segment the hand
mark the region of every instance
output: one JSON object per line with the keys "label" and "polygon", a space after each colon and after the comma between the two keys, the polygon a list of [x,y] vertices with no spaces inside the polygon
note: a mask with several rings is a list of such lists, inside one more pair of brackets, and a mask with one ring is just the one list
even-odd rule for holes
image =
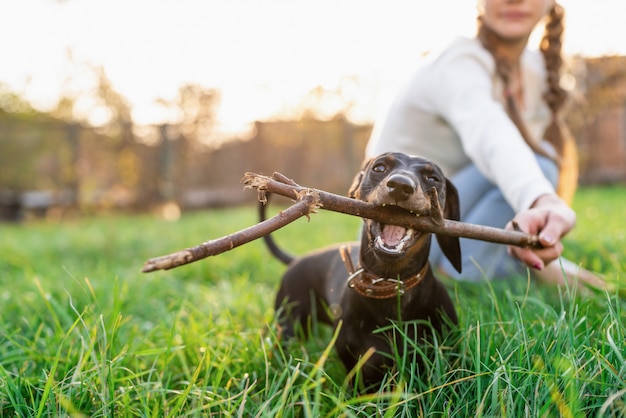
{"label": "hand", "polygon": [[[563,246],[560,239],[573,228],[576,222],[576,216],[573,210],[563,201],[555,195],[542,195],[535,201],[530,209],[518,213],[513,219],[524,232],[537,235],[543,248],[539,249],[533,249],[510,246],[508,250],[509,254],[519,259],[528,266],[537,270],[542,270],[545,265],[559,257],[563,251]],[[513,230],[513,225],[510,221],[505,228]]]}

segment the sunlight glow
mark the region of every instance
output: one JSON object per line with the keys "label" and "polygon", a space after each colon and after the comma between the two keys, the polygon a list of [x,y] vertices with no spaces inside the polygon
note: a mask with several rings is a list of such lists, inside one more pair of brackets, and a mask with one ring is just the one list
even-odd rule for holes
{"label": "sunlight glow", "polygon": [[[53,109],[61,95],[72,97],[95,87],[87,74],[81,70],[85,65],[102,66],[116,90],[124,94],[133,106],[133,117],[139,125],[172,121],[177,116],[155,103],[158,98],[173,100],[181,84],[191,82],[220,90],[219,129],[226,134],[246,131],[255,120],[295,116],[301,109],[303,98],[317,86],[330,91],[348,87],[351,118],[358,122],[372,121],[382,106],[427,54],[444,46],[456,35],[473,35],[475,27],[476,4],[474,0],[391,0],[383,2],[372,0],[320,0],[313,2],[301,0],[155,1],[94,0],[54,2],[47,0],[25,0],[0,4],[0,38],[7,40],[0,47],[4,65],[0,66],[0,81],[25,97],[42,110]],[[569,54],[597,55],[626,53],[626,27],[622,22],[626,6],[624,0],[561,0],[568,14],[565,48]],[[87,119],[95,124],[104,122],[107,115],[85,104],[84,111],[91,112]],[[358,81],[350,86],[345,80],[351,77]]]}

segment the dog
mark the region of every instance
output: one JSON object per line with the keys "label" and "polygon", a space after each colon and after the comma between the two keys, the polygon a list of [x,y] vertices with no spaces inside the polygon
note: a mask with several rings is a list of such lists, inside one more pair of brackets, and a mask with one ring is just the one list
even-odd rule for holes
{"label": "dog", "polygon": [[[360,371],[361,383],[365,388],[380,385],[387,371],[393,367],[391,352],[392,337],[376,330],[391,325],[392,321],[416,321],[416,327],[409,327],[409,338],[419,341],[428,339],[434,331],[442,335],[449,327],[457,324],[457,313],[445,287],[434,275],[428,261],[432,234],[396,225],[384,224],[364,218],[360,243],[349,244],[353,250],[349,255],[342,244],[319,250],[297,258],[281,250],[269,234],[264,239],[272,254],[288,265],[281,282],[275,301],[278,322],[283,340],[298,336],[307,337],[312,319],[337,327],[341,323],[335,346],[340,359],[349,372],[353,369],[372,347],[375,351],[364,363]],[[436,164],[426,159],[399,153],[386,153],[365,162],[349,190],[350,197],[381,206],[396,206],[397,210],[408,211],[418,216],[432,216],[429,190],[435,187],[443,217],[459,221],[460,211],[457,190]],[[460,273],[461,267],[461,256],[458,238],[438,235],[437,239],[444,254]],[[261,203],[258,210],[261,220],[265,219],[265,204]]]}

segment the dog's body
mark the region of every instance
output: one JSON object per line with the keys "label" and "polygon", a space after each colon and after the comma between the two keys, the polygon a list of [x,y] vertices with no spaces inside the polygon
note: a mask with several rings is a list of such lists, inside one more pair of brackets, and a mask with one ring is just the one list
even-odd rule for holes
{"label": "dog's body", "polygon": [[[431,235],[399,226],[386,225],[364,218],[361,242],[352,244],[351,255],[341,254],[339,245],[323,249],[294,260],[278,248],[268,235],[266,240],[273,254],[290,265],[283,277],[275,304],[284,338],[294,337],[298,328],[307,336],[310,318],[336,326],[342,322],[336,344],[340,358],[349,372],[370,348],[377,350],[362,367],[361,375],[365,386],[380,383],[386,370],[393,365],[391,358],[390,337],[373,332],[377,329],[390,325],[392,321],[417,321],[415,327],[408,327],[409,338],[420,340],[433,334],[430,327],[440,334],[448,324],[457,324],[456,310],[444,286],[435,278],[428,263]],[[459,220],[458,196],[456,190],[436,165],[424,159],[399,153],[386,153],[367,162],[351,187],[350,196],[367,202],[384,206],[395,206],[420,216],[430,216],[431,206],[427,190],[434,187],[438,193],[440,205],[447,219]],[[444,253],[456,268],[460,271],[460,252],[458,238],[437,236]],[[357,272],[349,272],[353,265],[358,267]],[[264,208],[260,215],[264,219]]]}

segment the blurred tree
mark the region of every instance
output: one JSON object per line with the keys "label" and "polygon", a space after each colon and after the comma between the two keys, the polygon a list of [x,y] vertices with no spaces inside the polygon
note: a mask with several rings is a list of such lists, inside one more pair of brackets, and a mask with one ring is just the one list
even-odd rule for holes
{"label": "blurred tree", "polygon": [[199,153],[220,146],[214,135],[216,109],[219,103],[220,96],[217,90],[197,84],[185,84],[179,88],[177,97],[172,101],[160,99],[156,102],[170,111],[175,117],[175,125],[163,126],[160,131],[160,166],[159,170],[161,181],[160,187],[162,200],[170,201],[175,199],[179,200],[184,191],[183,184],[189,184],[187,179],[195,175],[189,170],[193,165],[192,161]]}
{"label": "blurred tree", "polygon": [[[68,122],[69,126],[66,141],[68,145],[68,155],[66,160],[74,170],[67,168],[68,173],[73,171],[74,175],[69,184],[77,196],[85,183],[91,185],[83,192],[88,194],[101,193],[102,189],[116,190],[124,194],[136,194],[135,189],[139,188],[139,181],[141,170],[141,160],[137,154],[136,139],[133,132],[132,107],[125,97],[114,88],[103,67],[76,61],[69,49],[67,55],[69,71],[62,87],[62,96],[52,114]],[[101,159],[111,160],[104,164],[108,172],[104,174],[94,172],[98,166],[91,161],[97,153]],[[83,129],[79,129],[78,124],[89,129],[95,129],[100,135],[81,135]],[[94,140],[99,144],[91,144]],[[96,146],[100,151],[95,151]]]}
{"label": "blurred tree", "polygon": [[220,95],[218,90],[193,83],[183,84],[179,89],[177,96],[174,100],[170,101],[163,99],[158,99],[157,103],[167,109],[171,114],[175,115],[171,123],[178,127],[178,135],[182,138],[196,145],[212,146],[215,138],[214,134],[216,118],[216,112],[220,99]]}
{"label": "blurred tree", "polygon": [[328,120],[336,118],[343,118],[350,119],[351,114],[358,100],[357,94],[360,90],[359,82],[356,77],[342,77],[339,81],[338,85],[332,88],[321,86],[317,86],[312,89],[306,94],[295,108],[295,113],[294,118],[299,119],[306,118],[311,119]]}
{"label": "blurred tree", "polygon": [[59,163],[54,159],[49,157],[50,152],[54,149],[54,144],[49,141],[42,141],[43,136],[56,137],[64,128],[64,124],[51,116],[37,112],[24,100],[9,89],[6,85],[0,84],[0,189],[9,189],[19,191],[29,189],[51,187],[56,177],[62,177],[62,173],[55,173],[54,170]]}
{"label": "blurred tree", "polygon": [[22,117],[34,116],[36,113],[28,102],[27,102],[14,92],[4,83],[0,82],[0,109],[5,120],[7,114],[13,114],[22,115]]}

